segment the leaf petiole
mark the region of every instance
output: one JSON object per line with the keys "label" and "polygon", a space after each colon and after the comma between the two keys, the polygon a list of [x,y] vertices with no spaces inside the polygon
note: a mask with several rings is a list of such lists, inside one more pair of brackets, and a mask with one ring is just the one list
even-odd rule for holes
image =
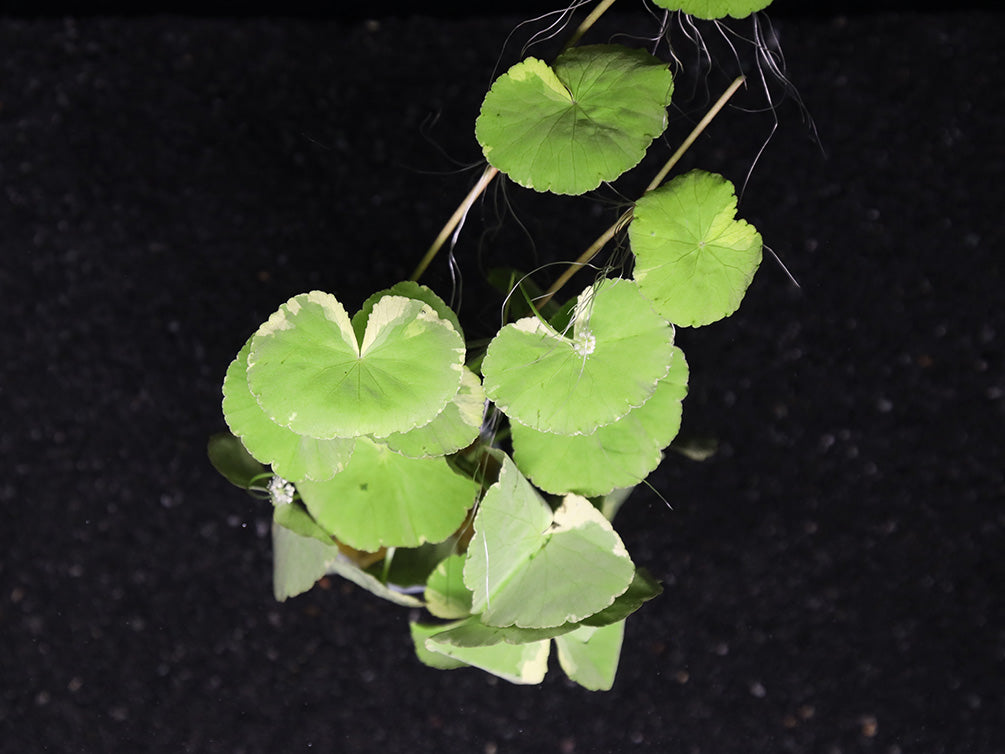
{"label": "leaf petiole", "polygon": [[578,43],[585,34],[608,9],[614,4],[615,0],[602,0],[595,9],[587,16],[565,44],[562,50],[563,52]]}
{"label": "leaf petiole", "polygon": [[431,245],[424,256],[415,269],[409,279],[417,282],[448,238],[462,222],[473,204],[489,185],[498,172],[497,168],[487,165],[480,179],[457,208]]}

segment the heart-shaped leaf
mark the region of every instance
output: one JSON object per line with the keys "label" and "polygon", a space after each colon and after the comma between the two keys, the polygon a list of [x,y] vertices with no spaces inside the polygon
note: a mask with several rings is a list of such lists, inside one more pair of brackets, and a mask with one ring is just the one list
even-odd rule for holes
{"label": "heart-shaped leaf", "polygon": [[248,386],[267,416],[274,422],[302,435],[321,438],[350,438],[365,435],[384,437],[395,432],[405,432],[432,421],[457,393],[461,381],[464,352],[463,339],[451,323],[439,317],[431,307],[421,301],[399,296],[385,296],[372,307],[363,336],[359,343],[344,307],[330,294],[316,291],[291,298],[261,326],[252,339],[247,372]]}
{"label": "heart-shaped leaf", "polygon": [[671,10],[681,10],[698,18],[709,20],[722,18],[728,15],[734,18],[744,18],[767,7],[773,0],[654,0],[655,5]]}
{"label": "heart-shaped leaf", "polygon": [[463,576],[465,585],[473,592],[472,610],[486,624],[499,627],[548,628],[579,621],[610,606],[632,583],[635,568],[621,540],[608,521],[584,498],[569,494],[554,513],[507,456],[503,456],[499,480],[485,493],[474,520],[475,536],[470,543]]}
{"label": "heart-shaped leaf", "polygon": [[675,347],[669,373],[659,381],[652,397],[643,405],[630,411],[626,416],[614,423],[598,428],[593,434],[566,436],[540,432],[515,422],[511,426],[515,463],[541,489],[554,494],[575,493],[589,497],[605,496],[618,487],[630,487],[644,480],[658,465],[662,458],[661,450],[671,443],[679,430],[681,421],[681,402],[687,391],[688,367],[682,351]]}
{"label": "heart-shaped leaf", "polygon": [[262,409],[248,387],[247,361],[251,346],[250,338],[228,368],[223,387],[223,412],[225,420],[232,431],[256,459],[271,466],[276,473],[287,479],[298,481],[303,479],[322,480],[328,479],[345,467],[352,455],[356,440],[343,438],[321,439],[301,435],[272,421]]}
{"label": "heart-shaped leaf", "polygon": [[579,295],[569,338],[535,317],[528,317],[502,328],[490,344],[482,365],[486,393],[510,418],[539,431],[567,435],[593,433],[598,427],[614,422],[647,401],[655,393],[657,382],[667,374],[673,355],[673,329],[658,315],[631,280],[606,280]]}
{"label": "heart-shaped leaf", "polygon": [[666,110],[673,88],[672,76],[665,63],[643,51],[616,45],[573,47],[559,56],[552,67],[535,58],[528,58],[512,67],[495,81],[484,100],[476,125],[476,136],[487,160],[517,183],[525,187],[562,194],[580,194],[595,188],[603,181],[611,181],[639,163],[652,140],[666,129]]}
{"label": "heart-shaped leaf", "polygon": [[415,459],[402,456],[366,438],[359,438],[352,459],[343,471],[324,482],[304,481],[297,486],[306,507],[318,523],[341,542],[363,551],[375,551],[382,547],[415,547],[424,542],[438,542],[447,538],[462,524],[480,489],[478,484],[454,471],[443,458]]}
{"label": "heart-shaped leaf", "polygon": [[637,201],[629,231],[630,244],[636,258],[634,276],[643,294],[652,301],[657,311],[674,324],[685,326],[705,325],[732,314],[738,307],[761,261],[762,241],[756,230],[744,221],[735,219],[737,202],[733,185],[721,176],[695,169],[648,193]]}

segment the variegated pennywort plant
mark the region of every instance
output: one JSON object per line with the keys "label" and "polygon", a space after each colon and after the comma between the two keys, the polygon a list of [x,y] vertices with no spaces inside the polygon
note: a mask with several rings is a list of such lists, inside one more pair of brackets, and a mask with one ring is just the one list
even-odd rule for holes
{"label": "variegated pennywort plant", "polygon": [[[312,291],[288,299],[248,339],[225,374],[223,413],[230,431],[211,438],[208,452],[216,468],[241,488],[265,492],[274,505],[274,593],[280,601],[305,591],[326,574],[337,574],[398,605],[425,609],[430,617],[411,624],[418,659],[436,668],[476,667],[518,684],[542,681],[553,640],[567,676],[591,690],[612,687],[627,617],[661,591],[658,582],[634,563],[610,520],[629,492],[655,469],[680,428],[689,367],[674,339],[675,327],[707,325],[735,312],[761,260],[761,238],[755,229],[737,218],[733,185],[720,175],[694,170],[664,182],[683,150],[678,150],[645,193],[568,271],[579,269],[625,228],[635,264],[631,276],[600,276],[563,306],[553,299],[568,274],[540,297],[524,283],[509,290],[526,315],[502,326],[486,348],[470,349],[457,316],[438,294],[416,282],[454,226],[448,224],[412,277],[375,294],[353,314],[330,292]],[[552,63],[528,56],[497,78],[485,98],[474,129],[488,165],[458,216],[499,172],[514,183],[537,191],[582,195],[635,167],[666,128],[675,81],[668,64],[646,51],[615,44],[568,46]],[[765,7],[765,0],[656,0],[657,6],[702,18],[741,17]],[[741,83],[739,79],[710,112],[709,120]],[[574,39],[612,2],[604,0]]]}

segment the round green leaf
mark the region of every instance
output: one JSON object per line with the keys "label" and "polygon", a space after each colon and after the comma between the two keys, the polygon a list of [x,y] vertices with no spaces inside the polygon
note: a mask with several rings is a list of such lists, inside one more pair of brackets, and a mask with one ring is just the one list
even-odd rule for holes
{"label": "round green leaf", "polygon": [[507,456],[503,456],[499,480],[485,493],[474,520],[475,535],[470,543],[463,578],[473,595],[471,609],[485,624],[504,627],[514,625],[523,628],[547,628],[580,621],[610,606],[632,583],[635,568],[622,542],[610,524],[586,498],[568,494],[554,513]]}
{"label": "round green leaf", "polygon": [[743,220],[734,220],[737,202],[733,185],[720,175],[694,170],[645,195],[637,201],[629,231],[630,244],[636,258],[634,276],[643,294],[652,301],[657,311],[674,324],[685,326],[705,325],[730,315],[737,309],[761,261],[762,243],[758,232]]}
{"label": "round green leaf", "polygon": [[611,181],[640,162],[652,140],[667,128],[666,110],[673,88],[672,76],[665,63],[643,51],[616,45],[596,45],[572,48],[559,56],[552,68],[537,58],[526,58],[497,79],[485,97],[476,125],[476,136],[487,160],[521,186],[562,194],[580,194],[595,188],[603,181]]}
{"label": "round green leaf", "polygon": [[658,315],[631,280],[606,280],[580,294],[573,316],[570,339],[534,317],[524,318],[503,328],[489,345],[482,367],[486,393],[510,418],[539,431],[561,434],[590,434],[600,426],[614,422],[650,398],[658,381],[666,375],[673,356],[673,329]]}
{"label": "round green leaf", "polygon": [[654,0],[656,5],[669,10],[681,10],[690,15],[707,20],[719,19],[728,15],[734,18],[744,18],[767,7],[773,0]]}
{"label": "round green leaf", "polygon": [[432,422],[405,433],[396,433],[387,437],[385,443],[394,451],[413,458],[425,458],[448,455],[470,445],[478,435],[481,427],[485,406],[485,394],[479,379],[470,369],[465,368],[460,389],[455,397]]}
{"label": "round green leaf", "polygon": [[682,351],[675,347],[670,372],[659,382],[653,395],[644,405],[634,409],[617,422],[601,427],[591,435],[565,436],[540,432],[516,423],[511,424],[514,457],[517,467],[542,489],[557,495],[572,492],[589,497],[604,496],[619,487],[629,487],[642,481],[658,466],[662,458],[662,451],[676,436],[681,424],[681,402],[687,391],[688,367]]}
{"label": "round green leaf", "polygon": [[386,296],[374,305],[359,343],[344,307],[330,294],[315,291],[292,298],[268,319],[252,338],[247,374],[249,387],[269,419],[298,433],[319,438],[372,436],[383,437],[395,432],[405,432],[432,421],[456,395],[461,381],[464,352],[463,340],[455,328],[422,301],[399,296]]}
{"label": "round green leaf", "polygon": [[363,551],[375,551],[382,547],[415,547],[424,542],[436,542],[446,539],[462,524],[479,491],[479,484],[455,472],[443,458],[415,459],[404,457],[366,438],[359,438],[352,459],[344,470],[326,482],[305,481],[297,485],[301,497],[314,519],[341,542]]}
{"label": "round green leaf", "polygon": [[285,478],[296,481],[304,479],[325,480],[342,470],[351,457],[355,443],[353,439],[321,439],[301,435],[272,421],[259,405],[248,386],[247,362],[252,343],[250,338],[228,368],[223,385],[223,410],[225,421],[255,459],[272,467],[273,471]]}

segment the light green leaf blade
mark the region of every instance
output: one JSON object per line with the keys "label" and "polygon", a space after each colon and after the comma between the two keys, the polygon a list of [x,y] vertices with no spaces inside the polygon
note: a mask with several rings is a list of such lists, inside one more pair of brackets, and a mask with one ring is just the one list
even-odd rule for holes
{"label": "light green leaf blade", "polygon": [[427,458],[448,455],[468,446],[478,437],[485,409],[485,394],[480,379],[465,366],[459,391],[438,416],[429,423],[405,433],[395,433],[387,437],[385,443],[394,451],[413,458]]}
{"label": "light green leaf blade", "polygon": [[275,600],[281,601],[310,590],[316,582],[328,572],[328,564],[338,556],[338,545],[319,528],[299,505],[292,504],[275,507],[272,528],[273,558],[273,583]]}
{"label": "light green leaf blade", "polygon": [[541,683],[546,673],[548,657],[551,643],[549,639],[520,644],[501,643],[479,646],[459,646],[439,641],[439,633],[434,633],[425,639],[425,647],[429,651],[478,668],[512,683],[524,685]]}
{"label": "light green leaf blade", "polygon": [[619,662],[625,623],[621,621],[599,628],[584,626],[574,631],[555,638],[560,665],[570,679],[590,690],[609,690],[613,685]]}
{"label": "light green leaf blade", "polygon": [[464,352],[463,339],[448,321],[441,319],[425,302],[398,296],[385,296],[374,305],[359,344],[345,309],[332,295],[316,291],[291,298],[253,336],[248,361],[248,386],[270,420],[299,434],[320,438],[378,436],[407,431],[432,421],[457,393],[461,381]]}
{"label": "light green leaf blade", "polygon": [[667,374],[673,355],[673,329],[646,300],[631,280],[604,280],[595,288],[587,288],[579,298],[573,318],[571,338],[564,336],[532,316],[503,327],[490,344],[482,365],[486,393],[510,418],[539,431],[567,435],[593,433],[597,427],[614,422],[647,401],[655,391],[657,382]]}
{"label": "light green leaf blade", "polygon": [[669,10],[681,10],[698,18],[710,20],[723,18],[728,15],[734,18],[744,18],[767,7],[773,0],[653,0],[656,5]]}
{"label": "light green leaf blade", "polygon": [[233,484],[243,489],[248,489],[254,482],[255,478],[267,472],[266,468],[251,455],[241,441],[235,436],[229,432],[221,432],[211,436],[207,445],[207,453],[212,464],[217,471]]}
{"label": "light green leaf blade", "polygon": [[607,520],[584,498],[569,494],[554,514],[508,457],[503,457],[499,480],[484,495],[474,521],[475,534],[469,546],[463,581],[473,593],[472,610],[487,625],[504,627],[547,628],[577,622],[610,606],[629,586],[636,570],[622,542]]}
{"label": "light green leaf blade", "polygon": [[386,296],[400,296],[424,302],[430,306],[440,318],[449,322],[463,338],[463,331],[456,313],[448,306],[444,300],[428,287],[413,281],[402,281],[387,289],[378,292],[369,297],[363,304],[359,312],[352,317],[353,326],[359,340],[362,339],[368,319],[376,303]]}
{"label": "light green leaf blade", "polygon": [[670,444],[680,428],[682,411],[681,401],[686,393],[688,367],[682,351],[675,347],[669,373],[658,382],[655,392],[645,404],[632,410],[617,422],[599,428],[591,435],[565,436],[539,432],[515,422],[511,426],[514,460],[519,468],[541,489],[554,494],[576,493],[588,497],[604,496],[620,487],[630,487],[641,482],[658,466],[662,458],[661,450]]}
{"label": "light green leaf blade", "polygon": [[497,79],[486,96],[476,123],[476,136],[487,160],[521,186],[562,194],[580,194],[596,188],[603,181],[611,181],[639,163],[652,140],[666,129],[666,113],[674,83],[666,64],[645,52],[614,44],[574,47],[558,56],[553,68],[537,58],[526,58]]}
{"label": "light green leaf blade", "polygon": [[471,593],[462,580],[465,555],[457,553],[441,561],[427,580],[425,592],[425,599],[429,612],[437,617],[450,620],[467,617],[471,609]]}
{"label": "light green leaf blade", "polygon": [[478,613],[486,608],[492,595],[502,590],[544,546],[546,533],[553,521],[552,511],[504,453],[496,452],[501,468],[498,480],[488,490],[479,505],[474,524],[476,532],[469,545],[463,576],[464,582],[473,593],[472,611]]}
{"label": "light green leaf blade", "polygon": [[342,542],[362,551],[375,551],[382,547],[414,547],[426,542],[437,542],[447,538],[462,524],[479,491],[479,486],[472,480],[455,472],[444,459],[413,459],[402,456],[366,438],[359,438],[353,457],[345,469],[330,480],[322,482],[304,481],[297,486],[306,506],[318,523]]}
{"label": "light green leaf blade", "polygon": [[251,347],[250,338],[227,369],[223,387],[223,412],[225,420],[233,433],[240,438],[247,450],[259,461],[272,467],[273,471],[287,479],[298,481],[302,479],[326,480],[343,469],[351,457],[355,443],[353,439],[321,439],[301,435],[272,421],[262,409],[249,389],[247,375],[247,362]]}
{"label": "light green leaf blade", "polygon": [[422,624],[415,621],[410,621],[410,633],[418,659],[427,666],[442,670],[450,670],[465,667],[470,667],[467,663],[430,649],[426,645],[426,640],[444,629],[443,625]]}
{"label": "light green leaf blade", "polygon": [[757,231],[743,220],[735,220],[736,198],[732,184],[720,175],[694,170],[648,193],[637,201],[629,231],[630,244],[636,258],[634,277],[643,293],[666,319],[681,326],[700,326],[722,319],[737,309],[761,261],[762,241]]}

